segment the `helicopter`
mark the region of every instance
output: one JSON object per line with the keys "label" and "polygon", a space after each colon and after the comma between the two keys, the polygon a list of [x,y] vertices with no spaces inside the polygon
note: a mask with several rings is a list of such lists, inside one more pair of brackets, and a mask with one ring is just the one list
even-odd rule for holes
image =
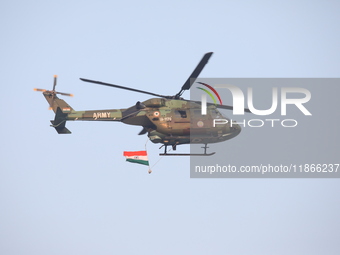
{"label": "helicopter", "polygon": [[[146,91],[104,82],[80,78],[82,81],[151,95],[156,97],[142,102],[138,101],[135,105],[122,109],[76,111],[62,99],[56,95],[69,96],[74,96],[69,93],[58,92],[55,90],[57,83],[57,75],[54,76],[54,81],[52,90],[40,89],[33,89],[41,92],[49,104],[50,108],[55,114],[54,120],[51,120],[51,127],[55,128],[58,134],[72,134],[66,127],[66,121],[106,121],[121,122],[125,124],[141,126],[142,128],[138,135],[147,134],[148,138],[154,143],[159,143],[163,145],[160,148],[164,147],[164,153],[158,154],[161,156],[211,156],[216,152],[207,153],[208,144],[222,142],[235,137],[241,132],[241,127],[235,123],[227,123],[223,125],[213,125],[213,119],[228,119],[217,109],[224,109],[233,110],[232,106],[211,103],[207,103],[207,110],[204,116],[201,112],[201,101],[187,100],[181,97],[184,92],[190,89],[214,52],[209,52],[205,54],[189,77],[185,82],[178,93],[172,96],[162,95]],[[167,147],[171,146],[174,152],[177,146],[183,144],[203,144],[204,153],[168,153]],[[250,112],[248,108],[244,111]]]}

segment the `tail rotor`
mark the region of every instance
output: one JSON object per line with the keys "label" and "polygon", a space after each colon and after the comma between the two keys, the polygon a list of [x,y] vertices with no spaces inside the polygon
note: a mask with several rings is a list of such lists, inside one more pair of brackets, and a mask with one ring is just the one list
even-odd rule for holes
{"label": "tail rotor", "polygon": [[68,93],[58,92],[55,90],[57,83],[57,75],[54,75],[53,89],[52,90],[48,90],[44,89],[34,88],[34,91],[43,92],[44,95],[49,97],[50,101],[49,99],[48,101],[50,105],[49,110],[52,110],[54,105],[54,99],[55,99],[57,94],[65,96],[69,96],[73,97],[73,94]]}

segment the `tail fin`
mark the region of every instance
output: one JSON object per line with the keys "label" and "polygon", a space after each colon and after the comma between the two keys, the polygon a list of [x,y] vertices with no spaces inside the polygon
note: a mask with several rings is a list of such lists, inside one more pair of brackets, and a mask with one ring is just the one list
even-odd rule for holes
{"label": "tail fin", "polygon": [[60,134],[71,134],[71,131],[69,130],[65,127],[67,119],[68,114],[63,112],[60,108],[61,107],[57,107],[56,111],[55,111],[56,113],[54,121],[51,120],[52,125],[51,126],[55,128],[59,135]]}
{"label": "tail fin", "polygon": [[68,104],[63,100],[58,98],[57,96],[51,93],[49,92],[51,91],[47,91],[43,93],[43,94],[45,98],[49,104],[50,105],[50,109],[57,113],[57,109],[59,108],[63,111],[61,112],[66,112],[68,113],[74,111],[74,109]]}
{"label": "tail fin", "polygon": [[58,94],[66,96],[72,96],[74,95],[68,93],[58,92],[55,90],[57,82],[57,75],[54,75],[54,79],[53,88],[52,90],[40,89],[33,89],[36,91],[44,92],[42,93],[49,104],[51,109],[55,112],[55,118],[52,122],[51,120],[52,125],[50,126],[54,127],[59,134],[69,134],[71,133],[65,126],[67,119],[69,113],[75,110],[63,100],[58,98],[57,95]]}

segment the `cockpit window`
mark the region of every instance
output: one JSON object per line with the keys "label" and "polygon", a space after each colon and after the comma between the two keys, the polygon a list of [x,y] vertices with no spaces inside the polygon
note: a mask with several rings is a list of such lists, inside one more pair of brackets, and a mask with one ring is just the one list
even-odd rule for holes
{"label": "cockpit window", "polygon": [[175,110],[175,116],[178,118],[187,118],[187,114],[185,110]]}
{"label": "cockpit window", "polygon": [[216,118],[214,117],[218,118],[222,115],[215,109],[210,109],[210,113],[212,116],[212,117]]}

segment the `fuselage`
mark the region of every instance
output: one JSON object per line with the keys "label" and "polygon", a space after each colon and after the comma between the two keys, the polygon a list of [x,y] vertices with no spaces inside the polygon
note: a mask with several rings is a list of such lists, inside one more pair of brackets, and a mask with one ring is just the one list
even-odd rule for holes
{"label": "fuselage", "polygon": [[[56,118],[55,123],[61,123],[67,121],[116,121],[131,125],[135,125],[143,127],[141,134],[147,133],[150,140],[154,143],[161,143],[166,145],[193,144],[205,144],[222,142],[230,139],[238,135],[241,131],[240,126],[235,123],[231,123],[229,119],[226,117],[213,105],[207,106],[207,112],[204,116],[201,112],[201,105],[195,102],[189,100],[158,98],[152,98],[141,103],[137,102],[134,106],[128,108],[122,109],[94,110],[84,111],[76,111],[63,100],[55,96],[53,99],[52,109],[56,112],[59,107],[60,113]],[[48,91],[43,93],[48,101],[52,100]]]}
{"label": "fuselage", "polygon": [[[194,102],[178,99],[172,99],[154,98],[141,103],[146,107],[139,111],[136,115],[126,118],[122,122],[133,125],[140,125],[144,123],[143,127],[147,130],[149,139],[155,143],[161,143],[170,145],[191,143],[204,144],[222,142],[237,136],[241,130],[240,126],[235,123],[231,123],[229,119],[219,112],[217,108],[213,105],[208,107],[206,115],[201,115],[201,105]],[[219,122],[215,120],[225,120]]]}

